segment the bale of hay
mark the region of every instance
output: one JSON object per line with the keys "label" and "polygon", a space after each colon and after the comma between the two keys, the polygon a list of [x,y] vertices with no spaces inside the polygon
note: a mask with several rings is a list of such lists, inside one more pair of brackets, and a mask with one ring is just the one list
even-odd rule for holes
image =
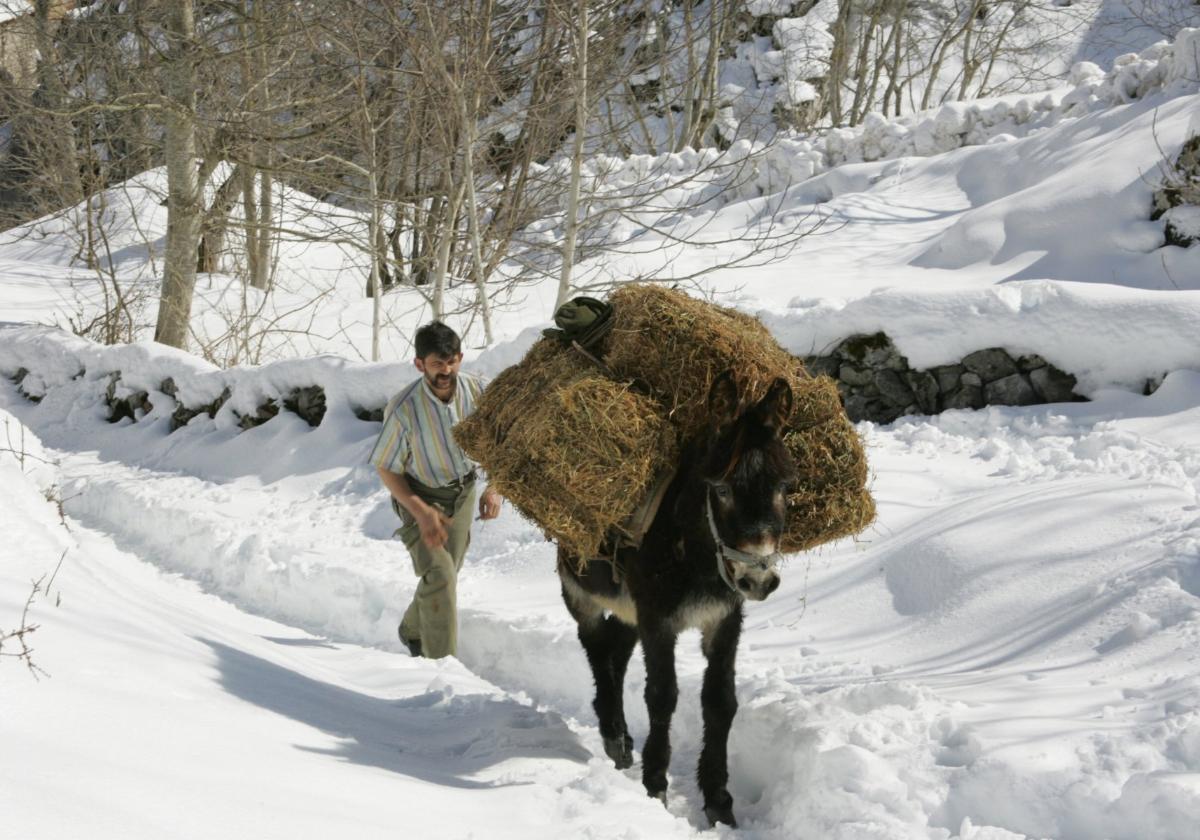
{"label": "bale of hay", "polygon": [[487,387],[474,413],[454,428],[454,436],[466,453],[487,470],[490,483],[526,517],[573,555],[582,558],[596,557],[609,529],[628,519],[662,472],[672,469],[679,455],[675,434],[658,403],[605,376],[593,362],[551,340],[539,340],[520,363],[505,370]]}
{"label": "bale of hay", "polygon": [[846,416],[833,380],[809,377],[801,361],[780,347],[763,324],[753,317],[653,285],[629,285],[612,294],[614,328],[597,349],[604,367],[551,338],[538,341],[520,363],[505,370],[487,387],[473,415],[454,428],[455,439],[488,473],[491,483],[527,517],[577,558],[594,557],[610,531],[618,531],[652,490],[658,477],[675,468],[681,446],[708,427],[707,397],[713,379],[728,368],[735,369],[746,405],[760,399],[778,376],[789,380],[795,401],[783,439],[799,468],[799,483],[788,499],[787,523],[781,550],[792,553],[862,531],[874,518],[874,503],[866,488],[867,464],[860,439]]}
{"label": "bale of hay", "polygon": [[780,548],[785,554],[803,551],[829,541],[861,532],[875,519],[875,504],[867,488],[868,468],[864,449],[854,426],[845,415],[834,380],[823,376],[805,381],[795,395],[795,406],[782,440],[796,463],[798,474],[797,487],[788,495],[786,524]]}
{"label": "bale of hay", "polygon": [[764,325],[752,316],[688,296],[684,292],[655,285],[636,284],[621,287],[609,299],[614,308],[613,326],[601,350],[604,362],[617,377],[641,381],[663,405],[684,440],[702,432],[708,423],[707,398],[712,381],[729,367],[736,370],[746,403],[762,398],[775,378],[785,376],[795,393],[808,378],[801,361],[781,348]]}
{"label": "bale of hay", "polygon": [[800,474],[796,490],[788,496],[787,522],[781,550],[789,554],[860,532],[874,520],[875,504],[867,488],[867,463],[861,440],[843,410],[835,382],[827,377],[810,378],[801,361],[783,349],[760,321],[746,314],[693,298],[679,291],[653,285],[627,285],[609,298],[614,308],[614,326],[603,347],[604,361],[616,375],[640,380],[663,405],[683,440],[701,432],[708,423],[707,396],[713,379],[729,367],[736,371],[746,405],[761,399],[775,378],[783,375],[792,387],[795,405],[783,440],[796,462]]}
{"label": "bale of hay", "polygon": [[474,452],[490,452],[492,447],[504,443],[508,433],[540,405],[549,389],[568,384],[576,379],[597,374],[595,365],[578,353],[566,351],[558,342],[542,339],[534,344],[520,362],[505,369],[488,384],[474,412],[454,428],[454,436],[461,447],[476,461],[486,466],[486,462]]}

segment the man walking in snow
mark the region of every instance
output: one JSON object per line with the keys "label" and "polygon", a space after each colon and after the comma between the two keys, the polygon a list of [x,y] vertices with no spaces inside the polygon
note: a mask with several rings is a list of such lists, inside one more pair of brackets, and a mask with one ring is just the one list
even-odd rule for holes
{"label": "man walking in snow", "polygon": [[[383,428],[369,458],[392,496],[393,506],[403,523],[398,532],[410,553],[418,580],[416,593],[398,629],[400,638],[414,656],[437,658],[457,653],[456,583],[470,539],[470,526],[476,491],[476,466],[455,443],[450,429],[473,411],[483,386],[481,380],[459,370],[463,358],[459,336],[445,324],[436,321],[421,327],[415,335],[415,366],[422,375],[392,399],[385,410]],[[489,487],[479,500],[480,519],[493,519],[500,513],[501,496]]]}

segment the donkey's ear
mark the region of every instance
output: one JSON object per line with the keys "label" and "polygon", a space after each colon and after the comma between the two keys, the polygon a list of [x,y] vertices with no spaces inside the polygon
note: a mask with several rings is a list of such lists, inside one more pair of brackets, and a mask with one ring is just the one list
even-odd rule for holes
{"label": "donkey's ear", "polygon": [[726,370],[715,378],[710,387],[708,398],[708,408],[711,427],[715,430],[719,430],[733,423],[738,416],[739,400],[738,386],[732,370]]}
{"label": "donkey's ear", "polygon": [[779,377],[774,380],[767,393],[754,409],[758,419],[768,428],[780,431],[784,429],[791,415],[794,401],[792,388],[785,378]]}

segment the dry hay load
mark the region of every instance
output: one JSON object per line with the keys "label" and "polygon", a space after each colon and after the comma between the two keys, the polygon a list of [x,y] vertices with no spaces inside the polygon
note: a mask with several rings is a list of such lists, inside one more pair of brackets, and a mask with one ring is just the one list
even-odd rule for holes
{"label": "dry hay load", "polygon": [[782,349],[758,319],[654,285],[629,285],[612,294],[613,327],[596,351],[603,366],[552,338],[539,340],[520,363],[505,370],[487,387],[473,415],[454,428],[455,439],[488,473],[490,481],[517,509],[578,558],[595,557],[610,528],[619,531],[657,483],[675,467],[681,444],[707,427],[707,397],[712,380],[729,367],[737,372],[746,404],[761,398],[776,377],[785,376],[793,387],[794,409],[783,439],[799,468],[800,481],[788,500],[788,516],[781,551],[795,552],[862,531],[874,518],[874,503],[866,489],[867,465],[861,442],[842,408],[833,380],[808,376],[801,361]]}
{"label": "dry hay load", "polygon": [[868,468],[864,449],[856,430],[844,412],[836,384],[831,378],[823,376],[804,380],[794,392],[795,404],[783,441],[797,466],[799,479],[796,486],[787,498],[787,520],[779,551],[786,553],[800,552],[842,537],[858,534],[875,521],[875,503],[867,488]]}
{"label": "dry hay load", "polygon": [[781,348],[765,326],[755,317],[690,297],[682,292],[653,285],[628,285],[615,292],[610,299],[615,311],[604,361],[617,376],[641,379],[667,410],[667,415],[684,440],[702,431],[707,423],[707,397],[712,380],[729,367],[736,370],[746,405],[762,398],[776,377],[785,376],[793,388],[794,408],[783,439],[799,470],[798,486],[788,497],[787,525],[780,550],[788,554],[861,532],[875,519],[875,504],[866,487],[869,471],[860,437],[844,412],[835,382],[827,377],[811,378],[800,360]]}
{"label": "dry hay load", "polygon": [[524,515],[576,557],[596,557],[609,528],[628,519],[659,477],[673,468],[678,456],[675,434],[658,403],[605,376],[588,358],[550,338],[540,339],[520,362],[504,370],[487,386],[473,414],[453,429],[455,440],[488,472],[489,482]]}

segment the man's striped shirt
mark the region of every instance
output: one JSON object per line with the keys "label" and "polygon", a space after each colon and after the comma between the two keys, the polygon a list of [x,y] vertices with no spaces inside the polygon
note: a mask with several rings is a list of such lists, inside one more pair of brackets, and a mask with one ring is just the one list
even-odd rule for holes
{"label": "man's striped shirt", "polygon": [[459,372],[454,395],[447,404],[432,392],[424,376],[420,376],[392,399],[385,410],[382,430],[369,458],[369,463],[392,472],[410,475],[426,486],[441,487],[463,477],[476,466],[453,440],[451,428],[473,412],[484,383],[474,376]]}

